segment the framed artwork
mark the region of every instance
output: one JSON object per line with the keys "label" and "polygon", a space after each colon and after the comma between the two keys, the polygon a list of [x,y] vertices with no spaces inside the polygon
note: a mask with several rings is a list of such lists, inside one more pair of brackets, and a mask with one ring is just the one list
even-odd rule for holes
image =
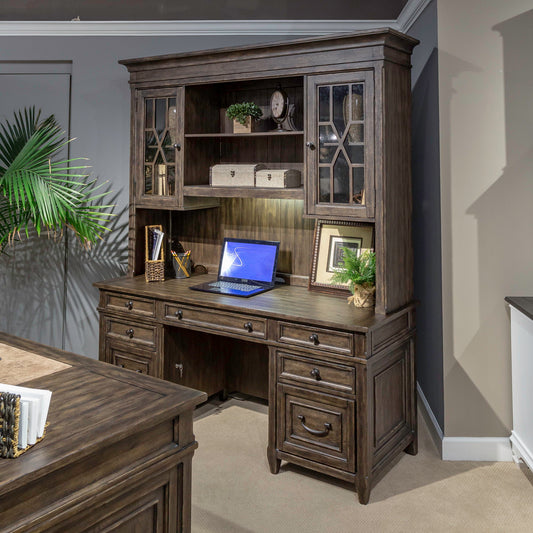
{"label": "framed artwork", "polygon": [[332,293],[336,292],[344,294],[350,292],[348,284],[339,284],[331,281],[333,274],[343,269],[343,248],[350,248],[356,250],[360,253],[365,250],[374,248],[374,225],[349,221],[332,221],[318,219],[315,226],[312,265],[308,289]]}

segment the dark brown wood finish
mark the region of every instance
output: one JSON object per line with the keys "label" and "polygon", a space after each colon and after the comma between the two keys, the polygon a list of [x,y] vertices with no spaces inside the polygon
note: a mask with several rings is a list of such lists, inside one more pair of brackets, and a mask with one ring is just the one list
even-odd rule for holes
{"label": "dark brown wood finish", "polygon": [[[368,501],[371,488],[402,450],[417,453],[414,353],[415,326],[412,275],[410,152],[410,54],[417,41],[390,28],[286,42],[121,61],[129,69],[134,105],[132,109],[132,157],[129,277],[95,284],[101,291],[100,358],[114,364],[202,390],[211,395],[235,390],[269,400],[269,437],[267,456],[271,472],[278,473],[282,459],[353,483],[363,504]],[[363,223],[373,226],[377,267],[375,309],[360,309],[347,305],[345,297],[307,291],[313,255],[315,218]],[[280,241],[278,272],[288,283],[249,299],[190,291],[190,286],[215,277],[224,236]],[[144,141],[143,120],[146,97],[177,95],[176,195],[167,197],[143,195]],[[144,281],[144,226],[159,223],[166,234],[192,252],[193,263],[207,266],[210,275],[148,283]],[[298,169],[302,175],[302,186],[292,189],[210,187],[209,168],[218,163],[264,163],[274,169]],[[338,142],[332,137],[322,141],[332,123],[343,139],[342,146],[356,171],[333,195],[319,194],[320,167],[336,168],[324,155]],[[234,134],[224,112],[230,103],[252,101],[263,107],[267,115],[257,133]],[[281,85],[295,106],[294,131],[279,133],[267,113],[271,92]],[[319,87],[338,87],[336,111],[321,111]],[[349,119],[355,130],[347,134],[346,116],[363,88],[362,108]],[[332,190],[338,176],[330,175],[328,181]],[[363,196],[359,169],[364,169]]]}
{"label": "dark brown wood finish", "polygon": [[136,531],[190,531],[190,467],[193,453],[197,446],[192,431],[192,410],[206,399],[206,394],[107,365],[103,363],[0,333],[0,342],[69,364],[70,368],[23,384],[32,387],[51,389],[53,393],[45,438],[17,459],[0,461],[0,531],[100,531],[105,529]]}

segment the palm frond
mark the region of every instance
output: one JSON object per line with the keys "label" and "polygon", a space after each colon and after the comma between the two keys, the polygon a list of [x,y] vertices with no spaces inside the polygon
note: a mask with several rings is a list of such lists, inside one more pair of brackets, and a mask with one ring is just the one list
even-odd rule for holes
{"label": "palm frond", "polygon": [[90,181],[85,173],[87,166],[79,163],[85,158],[55,160],[59,153],[70,141],[65,139],[53,115],[43,120],[33,107],[15,113],[13,122],[6,121],[0,125],[0,253],[16,232],[28,233],[29,225],[34,226],[38,234],[45,230],[61,232],[64,226],[70,227],[86,246],[96,242],[107,229],[106,224],[111,216],[112,205],[101,205],[101,199],[109,192],[100,192],[95,180]]}

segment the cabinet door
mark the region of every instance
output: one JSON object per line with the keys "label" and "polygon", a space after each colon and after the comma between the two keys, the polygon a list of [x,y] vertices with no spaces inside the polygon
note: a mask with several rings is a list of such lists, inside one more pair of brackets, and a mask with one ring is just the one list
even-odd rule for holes
{"label": "cabinet door", "polygon": [[349,217],[370,218],[374,217],[374,105],[373,74],[372,70],[334,75],[324,75],[310,76],[307,81],[308,108],[307,121],[307,165],[308,171],[307,210],[308,214],[329,217]]}
{"label": "cabinet door", "polygon": [[134,136],[135,134],[134,153],[135,166],[134,173],[135,192],[138,206],[163,208],[168,207],[180,207],[183,202],[182,180],[183,168],[182,160],[183,132],[183,88],[138,91],[135,106]]}

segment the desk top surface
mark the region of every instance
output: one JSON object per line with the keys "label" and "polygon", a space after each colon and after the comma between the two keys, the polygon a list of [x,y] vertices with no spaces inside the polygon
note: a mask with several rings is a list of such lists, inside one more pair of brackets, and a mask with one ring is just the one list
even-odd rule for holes
{"label": "desk top surface", "polygon": [[48,419],[49,424],[43,440],[15,459],[0,459],[0,495],[32,483],[41,477],[93,453],[101,447],[140,433],[146,434],[150,427],[174,418],[185,411],[190,410],[207,399],[205,393],[115,367],[86,357],[80,356],[5,334],[0,332],[0,343],[7,344],[71,365],[59,371],[21,384],[25,386],[53,390]]}
{"label": "desk top surface", "polygon": [[376,314],[373,309],[360,309],[348,304],[345,296],[339,297],[308,290],[307,288],[293,285],[278,285],[272,290],[247,298],[189,290],[190,286],[217,279],[215,275],[209,274],[183,279],[171,279],[160,282],[146,282],[143,276],[118,278],[95,283],[96,288],[132,295],[216,309],[252,314],[263,317],[289,320],[331,328],[343,329],[359,332],[366,332],[380,325],[393,315],[384,315]]}
{"label": "desk top surface", "polygon": [[529,318],[533,320],[533,297],[509,297],[511,296],[505,298],[505,301],[520,311]]}

